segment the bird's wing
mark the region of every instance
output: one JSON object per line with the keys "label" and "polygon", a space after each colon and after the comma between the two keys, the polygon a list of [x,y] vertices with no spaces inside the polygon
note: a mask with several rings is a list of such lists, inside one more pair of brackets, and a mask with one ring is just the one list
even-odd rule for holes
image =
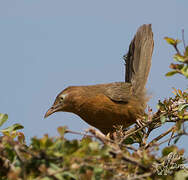
{"label": "bird's wing", "polygon": [[132,91],[132,87],[130,83],[118,82],[114,83],[108,84],[110,85],[106,87],[105,90],[104,94],[113,101],[121,103],[127,103],[129,101]]}

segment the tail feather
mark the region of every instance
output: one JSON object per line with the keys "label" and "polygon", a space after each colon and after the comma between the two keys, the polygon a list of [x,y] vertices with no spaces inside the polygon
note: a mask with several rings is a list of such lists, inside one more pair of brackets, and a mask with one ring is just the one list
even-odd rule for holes
{"label": "tail feather", "polygon": [[125,81],[131,83],[133,89],[133,93],[137,95],[141,93],[145,92],[145,88],[149,73],[150,69],[152,56],[154,44],[152,31],[151,24],[147,25],[142,25],[138,30],[136,34],[129,47],[129,49],[128,53],[126,57],[126,74]]}

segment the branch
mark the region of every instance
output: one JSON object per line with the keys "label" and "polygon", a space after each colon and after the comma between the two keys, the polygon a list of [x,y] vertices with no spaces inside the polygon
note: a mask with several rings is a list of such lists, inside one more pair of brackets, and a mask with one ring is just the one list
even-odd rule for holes
{"label": "branch", "polygon": [[149,173],[145,173],[140,175],[137,175],[127,178],[127,180],[136,180],[148,177],[152,175],[152,173],[150,171]]}
{"label": "branch", "polygon": [[98,139],[102,142],[104,143],[102,144],[108,144],[108,146],[110,142],[110,145],[114,147],[115,146],[119,148],[119,147],[123,147],[122,146],[127,148],[128,149],[135,151],[137,151],[137,149],[130,145],[125,145],[120,142],[121,143],[118,143],[104,135],[104,134],[93,128],[88,128],[90,129],[86,130],[95,136],[91,136],[96,138]]}
{"label": "branch", "polygon": [[172,127],[162,134],[155,138],[149,143],[145,146],[146,149],[151,146],[156,142],[168,134],[172,131],[174,130],[175,126]]}
{"label": "branch", "polygon": [[[112,151],[111,149],[110,152],[113,155],[118,156],[122,156],[122,160],[123,160],[134,165],[138,166],[145,171],[149,171],[149,167],[147,167],[143,165],[136,159],[132,157],[129,157],[124,155],[119,147],[116,143],[114,144],[115,143],[111,144]],[[106,143],[107,141],[111,141],[110,139],[105,136],[105,135],[98,131],[92,128],[90,128],[89,131],[90,132],[93,134],[99,139],[103,142]]]}

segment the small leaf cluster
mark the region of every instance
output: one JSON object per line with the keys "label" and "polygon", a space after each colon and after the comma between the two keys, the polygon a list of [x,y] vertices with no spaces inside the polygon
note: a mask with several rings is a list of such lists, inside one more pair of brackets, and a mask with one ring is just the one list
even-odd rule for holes
{"label": "small leaf cluster", "polygon": [[[21,124],[15,123],[17,124],[14,124],[6,128],[2,129],[0,129],[0,132],[5,135],[9,136],[13,138],[18,138],[18,139],[20,142],[24,142],[25,141],[25,137],[23,133],[21,132],[16,131],[24,128]],[[0,127],[4,125],[3,124],[8,120],[8,115],[6,114],[0,113]]]}
{"label": "small leaf cluster", "polygon": [[187,78],[188,78],[188,46],[185,45],[185,42],[183,38],[184,47],[184,51],[182,54],[180,51],[177,46],[178,46],[178,44],[182,41],[177,39],[176,40],[172,38],[167,37],[163,38],[166,40],[168,44],[172,45],[176,51],[176,53],[173,57],[173,59],[177,62],[179,63],[173,64],[175,63],[171,63],[170,68],[173,70],[169,72],[165,75],[167,76],[171,76],[178,73],[181,74]]}
{"label": "small leaf cluster", "polygon": [[187,134],[185,126],[185,122],[187,122],[188,120],[188,115],[187,111],[188,107],[188,93],[185,91],[183,92],[179,89],[172,88],[174,89],[173,94],[174,92],[175,96],[174,98],[165,99],[163,102],[159,101],[158,106],[158,112],[156,113],[160,114],[160,120],[162,124],[167,123],[173,123],[174,125],[174,127],[172,131],[172,137],[171,135],[172,140],[173,138],[175,139],[174,142],[176,144],[182,135],[187,135]]}

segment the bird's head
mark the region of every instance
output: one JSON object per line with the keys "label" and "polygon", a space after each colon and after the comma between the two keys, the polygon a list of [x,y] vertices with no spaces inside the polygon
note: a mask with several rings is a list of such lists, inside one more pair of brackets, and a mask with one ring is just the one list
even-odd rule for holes
{"label": "bird's head", "polygon": [[74,107],[74,103],[76,96],[77,98],[76,88],[72,87],[70,87],[64,90],[59,94],[58,95],[55,100],[52,106],[46,113],[44,117],[45,118],[56,112],[62,111],[69,112],[73,112]]}
{"label": "bird's head", "polygon": [[45,118],[56,112],[60,111],[64,111],[65,101],[65,97],[66,99],[67,94],[60,93],[56,98],[53,105],[52,105],[50,109],[49,108],[44,117]]}

